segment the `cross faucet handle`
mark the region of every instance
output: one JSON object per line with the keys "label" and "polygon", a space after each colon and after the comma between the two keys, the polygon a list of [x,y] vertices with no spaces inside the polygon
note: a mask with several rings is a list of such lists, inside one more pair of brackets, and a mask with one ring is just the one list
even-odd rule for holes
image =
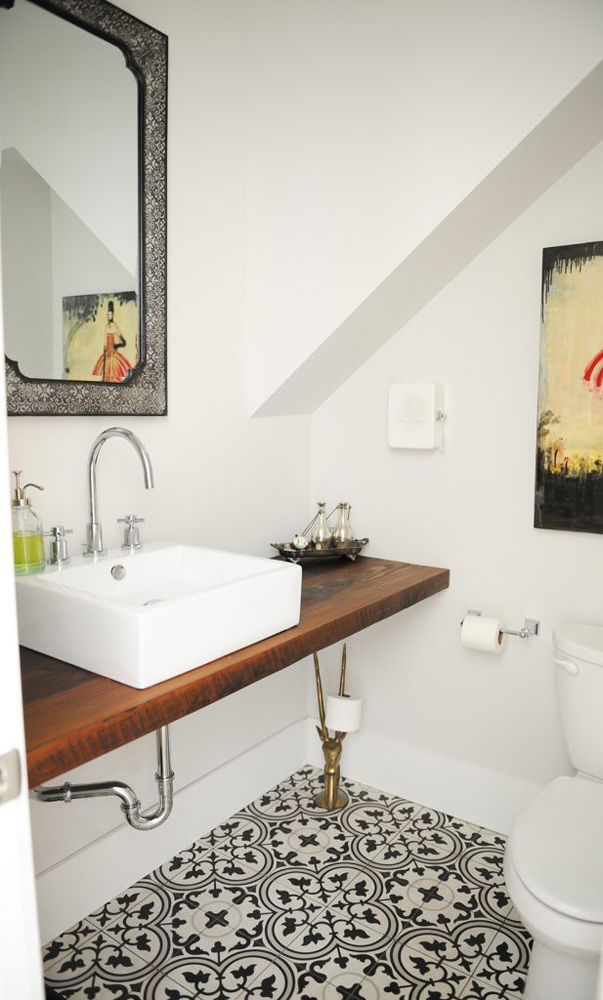
{"label": "cross faucet handle", "polygon": [[52,539],[50,547],[50,553],[49,564],[52,565],[60,566],[70,561],[67,542],[65,536],[73,533],[73,529],[67,529],[62,525],[55,525],[49,531],[44,532],[44,536]]}
{"label": "cross faucet handle", "polygon": [[142,544],[140,540],[139,530],[137,524],[144,523],[145,519],[137,517],[135,514],[129,514],[122,518],[117,519],[119,523],[125,524],[124,535],[124,540],[121,548],[128,551],[136,550],[140,548]]}

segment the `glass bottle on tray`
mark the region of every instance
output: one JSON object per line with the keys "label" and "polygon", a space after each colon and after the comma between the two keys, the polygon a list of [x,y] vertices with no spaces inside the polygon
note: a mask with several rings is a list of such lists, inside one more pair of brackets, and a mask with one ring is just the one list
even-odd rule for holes
{"label": "glass bottle on tray", "polygon": [[338,518],[336,526],[333,533],[333,540],[336,547],[341,548],[346,548],[350,546],[354,540],[354,536],[349,519],[351,508],[350,504],[342,502],[337,504]]}
{"label": "glass bottle on tray", "polygon": [[313,528],[311,537],[314,548],[319,551],[332,547],[332,531],[328,524],[325,513],[326,502],[318,502],[319,511]]}

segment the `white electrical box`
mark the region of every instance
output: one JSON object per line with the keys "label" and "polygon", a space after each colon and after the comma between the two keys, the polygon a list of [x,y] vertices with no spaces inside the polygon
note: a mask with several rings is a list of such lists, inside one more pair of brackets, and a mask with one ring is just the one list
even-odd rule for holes
{"label": "white electrical box", "polygon": [[442,438],[442,430],[444,417],[444,393],[443,386],[439,384],[400,384],[389,386],[389,424],[388,437],[389,445],[393,448],[434,449],[440,446]]}

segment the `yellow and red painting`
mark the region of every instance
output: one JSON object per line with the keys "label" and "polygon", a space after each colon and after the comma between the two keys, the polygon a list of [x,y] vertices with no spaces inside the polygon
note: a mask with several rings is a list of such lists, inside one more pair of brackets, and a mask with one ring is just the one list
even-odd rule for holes
{"label": "yellow and red painting", "polygon": [[603,241],[543,249],[542,297],[535,516],[535,527],[603,533]]}
{"label": "yellow and red painting", "polygon": [[120,383],[125,380],[138,363],[138,313],[136,292],[132,291],[70,296],[63,298],[63,366],[65,379],[92,382]]}

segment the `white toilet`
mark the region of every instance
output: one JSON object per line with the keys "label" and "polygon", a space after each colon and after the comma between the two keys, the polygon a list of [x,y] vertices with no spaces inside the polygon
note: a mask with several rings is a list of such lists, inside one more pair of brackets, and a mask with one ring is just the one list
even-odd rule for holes
{"label": "white toilet", "polygon": [[533,935],[534,941],[524,1000],[595,1000],[603,935],[603,627],[572,623],[557,629],[554,636],[557,689],[564,732],[570,758],[578,773],[573,777],[558,777],[542,790],[517,817],[510,835],[505,856],[505,875],[509,893],[521,920]]}

